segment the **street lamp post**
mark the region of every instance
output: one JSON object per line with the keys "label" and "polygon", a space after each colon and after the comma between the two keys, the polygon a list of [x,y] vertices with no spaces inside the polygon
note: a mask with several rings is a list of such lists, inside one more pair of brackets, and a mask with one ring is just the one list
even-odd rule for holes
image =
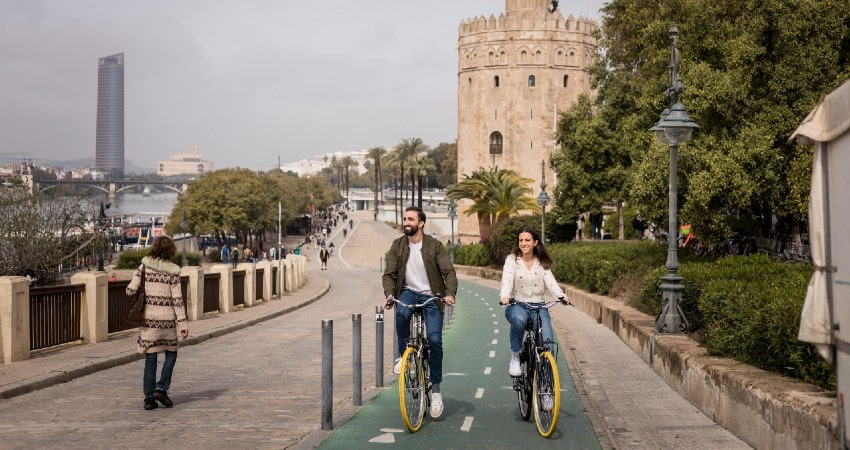
{"label": "street lamp post", "polygon": [[181,223],[181,228],[183,232],[182,241],[182,265],[185,266],[187,265],[186,252],[185,245],[186,247],[186,241],[188,224],[186,216],[185,207],[183,210],[183,217]]}
{"label": "street lamp post", "polygon": [[679,99],[685,88],[678,74],[679,53],[677,48],[678,32],[676,25],[672,24],[670,30],[671,41],[670,76],[670,86],[664,93],[670,100],[670,108],[663,111],[661,120],[650,129],[661,143],[669,146],[669,183],[668,187],[669,205],[668,248],[666,265],[667,273],[661,277],[662,303],[662,311],[656,321],[656,330],[661,333],[678,333],[685,332],[689,325],[681,308],[682,294],[684,287],[682,283],[683,278],[678,275],[677,236],[677,160],[678,146],[687,140],[698,126],[688,115],[685,107]]}
{"label": "street lamp post", "polygon": [[537,203],[541,208],[541,239],[544,245],[546,241],[545,236],[545,209],[549,202],[550,198],[545,190],[547,186],[545,180],[545,160],[541,162],[541,169],[542,173],[541,184],[541,191],[537,198]]}
{"label": "street lamp post", "polygon": [[455,251],[454,228],[454,221],[457,216],[456,211],[456,204],[454,199],[450,197],[448,207],[448,216],[451,222],[451,228],[450,251],[450,258],[453,265],[455,261]]}
{"label": "street lamp post", "polygon": [[104,241],[105,240],[104,233],[105,223],[106,219],[105,208],[103,203],[101,200],[100,206],[100,210],[97,222],[98,242],[98,247],[100,251],[98,259],[98,265],[97,270],[101,272],[105,272],[104,263],[105,254]]}

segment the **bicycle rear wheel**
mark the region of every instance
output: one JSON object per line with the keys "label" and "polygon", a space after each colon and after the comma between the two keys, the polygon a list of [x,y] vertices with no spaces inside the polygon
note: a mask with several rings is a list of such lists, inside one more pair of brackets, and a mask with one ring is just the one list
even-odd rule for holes
{"label": "bicycle rear wheel", "polygon": [[426,393],[425,374],[420,362],[419,353],[415,348],[409,347],[405,351],[402,357],[398,384],[399,388],[399,397],[401,414],[406,427],[410,432],[414,432],[418,431],[422,424],[425,412],[426,400]]}
{"label": "bicycle rear wheel", "polygon": [[540,360],[533,378],[533,393],[532,404],[538,433],[544,437],[550,437],[554,431],[557,423],[560,406],[560,384],[558,370],[554,356],[548,351],[543,351],[540,355]]}

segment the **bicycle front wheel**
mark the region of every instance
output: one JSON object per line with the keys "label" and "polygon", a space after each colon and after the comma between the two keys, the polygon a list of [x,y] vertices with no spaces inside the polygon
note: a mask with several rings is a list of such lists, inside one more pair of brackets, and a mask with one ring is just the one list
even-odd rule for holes
{"label": "bicycle front wheel", "polygon": [[558,370],[554,356],[548,351],[543,351],[540,355],[540,360],[535,372],[533,382],[533,394],[532,403],[536,425],[539,434],[544,437],[550,437],[554,431],[557,423],[560,406],[560,386]]}
{"label": "bicycle front wheel", "polygon": [[414,432],[418,431],[422,424],[425,412],[426,402],[426,385],[425,374],[422,366],[419,352],[414,347],[408,347],[403,354],[400,369],[400,373],[398,383],[401,414],[406,427],[410,432]]}

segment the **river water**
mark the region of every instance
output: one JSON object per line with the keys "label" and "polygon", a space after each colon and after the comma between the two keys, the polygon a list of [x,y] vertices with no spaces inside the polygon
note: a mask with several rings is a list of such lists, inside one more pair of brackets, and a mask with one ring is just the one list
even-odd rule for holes
{"label": "river water", "polygon": [[170,214],[177,201],[178,194],[174,192],[161,192],[153,191],[150,195],[146,195],[135,193],[121,193],[117,194],[115,202],[106,210],[107,215],[111,217],[120,216],[128,223],[150,222],[154,219],[164,222]]}

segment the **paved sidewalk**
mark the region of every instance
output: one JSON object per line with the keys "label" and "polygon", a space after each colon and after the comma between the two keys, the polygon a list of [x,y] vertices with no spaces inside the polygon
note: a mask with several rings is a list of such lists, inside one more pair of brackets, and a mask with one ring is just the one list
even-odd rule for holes
{"label": "paved sidewalk", "polygon": [[[32,355],[30,360],[0,365],[0,399],[9,398],[61,383],[105,369],[121,365],[142,358],[143,354],[136,353],[137,330],[133,329],[111,335],[108,341],[95,344],[70,344]],[[181,346],[192,345],[244,328],[300,308],[321,298],[330,288],[330,281],[315,272],[309,271],[307,284],[299,290],[249,308],[237,308],[233,313],[216,315],[203,320],[189,322],[189,338],[181,342]]]}

